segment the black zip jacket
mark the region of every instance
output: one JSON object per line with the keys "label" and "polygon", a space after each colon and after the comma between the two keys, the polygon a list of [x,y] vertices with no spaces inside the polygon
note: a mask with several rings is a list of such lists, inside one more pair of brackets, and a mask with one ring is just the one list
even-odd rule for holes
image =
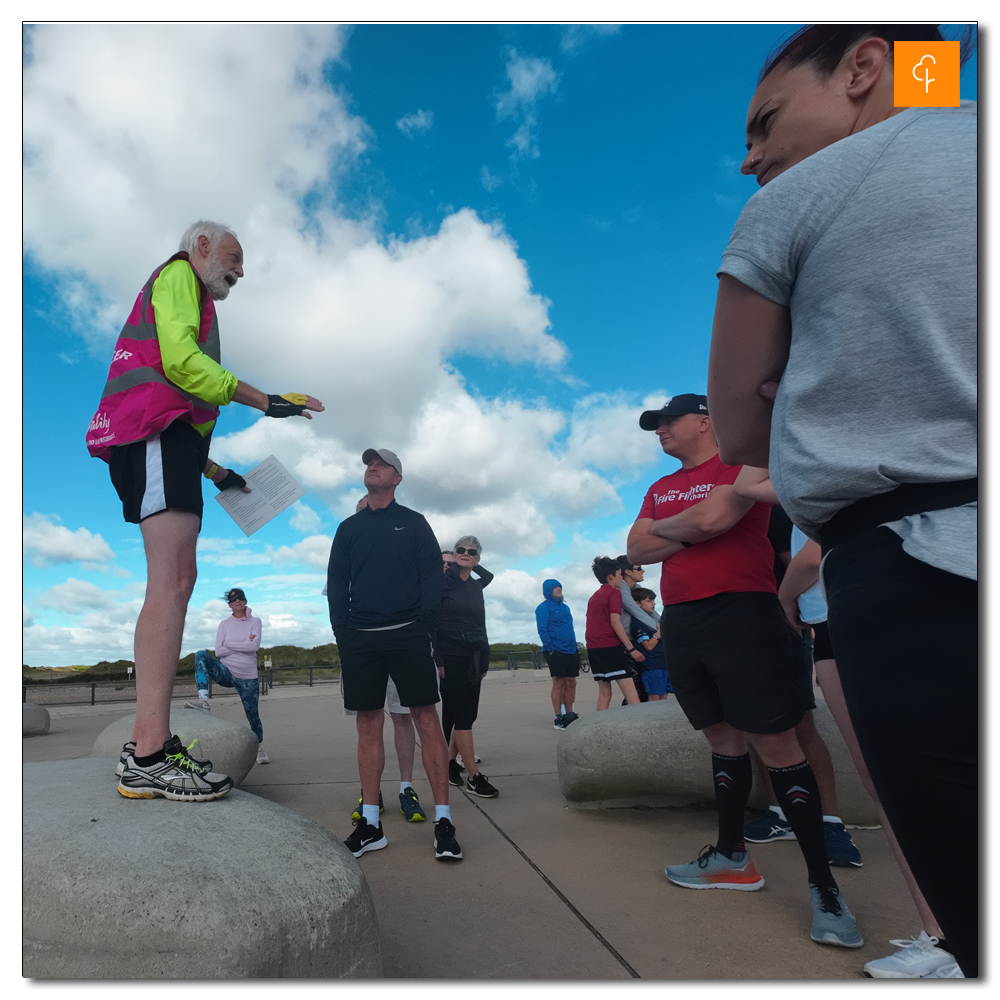
{"label": "black zip jacket", "polygon": [[441,549],[429,525],[422,515],[393,501],[385,508],[373,510],[367,507],[341,522],[333,540],[328,570],[327,592],[331,624],[335,634],[346,628],[367,629],[416,621],[431,634],[436,626],[436,614],[444,592]]}

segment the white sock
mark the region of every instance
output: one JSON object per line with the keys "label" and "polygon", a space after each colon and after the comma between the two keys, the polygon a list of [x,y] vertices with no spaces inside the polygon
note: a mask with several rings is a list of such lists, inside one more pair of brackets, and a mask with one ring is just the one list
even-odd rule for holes
{"label": "white sock", "polygon": [[373,805],[362,804],[362,813],[364,821],[376,829],[379,825],[379,808],[377,804]]}
{"label": "white sock", "polygon": [[198,694],[199,698],[206,700],[210,697],[207,689],[199,689]]}
{"label": "white sock", "polygon": [[441,819],[446,819],[451,821],[450,805],[441,805],[435,804],[435,822]]}
{"label": "white sock", "polygon": [[781,807],[773,805],[769,806],[770,811],[774,812],[781,820],[787,822],[787,819]]}
{"label": "white sock", "polygon": [[566,712],[566,708],[565,703],[561,704],[561,714],[563,715],[567,714]]}
{"label": "white sock", "polygon": [[408,781],[400,781],[400,794],[404,794],[407,788],[413,788],[412,782]]}
{"label": "white sock", "polygon": [[825,815],[822,818],[824,822],[826,822],[842,824],[842,820],[839,816]]}

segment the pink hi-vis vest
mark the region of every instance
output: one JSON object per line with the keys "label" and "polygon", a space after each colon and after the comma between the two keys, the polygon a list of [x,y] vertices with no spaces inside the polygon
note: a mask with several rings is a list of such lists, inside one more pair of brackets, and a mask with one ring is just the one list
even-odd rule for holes
{"label": "pink hi-vis vest", "polygon": [[[100,405],[89,426],[86,444],[91,455],[109,462],[110,448],[146,439],[160,433],[176,419],[185,419],[195,425],[209,424],[219,417],[219,408],[183,390],[165,376],[151,299],[154,282],[164,267],[176,260],[189,260],[189,255],[182,250],[156,269],[143,287],[118,339]],[[198,284],[201,292],[199,329],[197,341],[203,353],[216,362],[220,362],[220,342],[214,302],[200,278]]]}

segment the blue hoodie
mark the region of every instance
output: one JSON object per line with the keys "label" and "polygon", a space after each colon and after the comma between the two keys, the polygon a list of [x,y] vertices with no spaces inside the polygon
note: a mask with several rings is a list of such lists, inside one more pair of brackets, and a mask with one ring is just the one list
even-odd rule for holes
{"label": "blue hoodie", "polygon": [[552,593],[555,587],[561,587],[559,580],[549,579],[543,582],[543,594],[545,599],[535,610],[537,628],[542,644],[543,651],[550,652],[577,653],[578,649],[570,610],[561,597],[553,598]]}

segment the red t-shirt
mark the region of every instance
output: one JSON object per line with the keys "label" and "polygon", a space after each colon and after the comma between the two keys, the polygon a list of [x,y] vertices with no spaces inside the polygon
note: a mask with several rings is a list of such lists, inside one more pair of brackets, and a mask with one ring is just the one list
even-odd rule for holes
{"label": "red t-shirt", "polygon": [[588,603],[586,618],[585,643],[588,648],[606,648],[620,645],[620,640],[611,625],[610,615],[614,613],[620,615],[622,610],[622,597],[619,589],[604,584],[593,594]]}
{"label": "red t-shirt", "polygon": [[[771,506],[758,502],[727,532],[707,541],[693,544],[663,562],[660,585],[662,603],[667,605],[700,599],[727,592],[776,592],[773,564],[773,551],[767,536]],[[725,465],[717,455],[693,468],[682,469],[657,481],[647,493],[638,517],[657,520],[676,515],[703,500],[715,486],[734,483],[742,466]]]}

